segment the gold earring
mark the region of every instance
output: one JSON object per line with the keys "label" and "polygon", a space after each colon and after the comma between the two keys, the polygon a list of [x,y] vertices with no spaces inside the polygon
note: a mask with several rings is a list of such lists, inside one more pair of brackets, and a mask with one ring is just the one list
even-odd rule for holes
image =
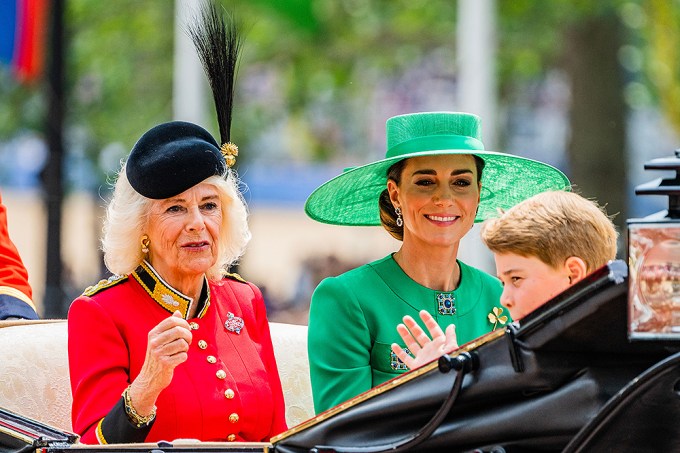
{"label": "gold earring", "polygon": [[141,240],[141,249],[142,253],[147,254],[149,251],[150,240],[148,236],[146,235],[144,235]]}

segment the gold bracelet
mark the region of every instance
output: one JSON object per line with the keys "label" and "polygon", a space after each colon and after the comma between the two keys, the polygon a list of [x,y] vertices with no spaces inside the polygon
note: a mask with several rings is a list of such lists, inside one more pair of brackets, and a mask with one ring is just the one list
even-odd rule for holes
{"label": "gold bracelet", "polygon": [[142,427],[147,426],[155,419],[156,413],[156,406],[153,407],[152,411],[149,415],[143,416],[137,413],[137,412],[133,406],[131,400],[129,393],[131,385],[129,385],[124,391],[122,395],[124,399],[125,412],[131,422],[138,428]]}

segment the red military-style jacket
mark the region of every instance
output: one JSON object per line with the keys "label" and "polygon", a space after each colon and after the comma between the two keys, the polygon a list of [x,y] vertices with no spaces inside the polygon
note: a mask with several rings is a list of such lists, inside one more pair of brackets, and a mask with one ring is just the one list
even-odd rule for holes
{"label": "red military-style jacket", "polygon": [[145,359],[148,332],[162,320],[178,310],[186,317],[190,299],[166,284],[148,263],[144,263],[129,276],[112,278],[90,288],[73,302],[68,315],[68,342],[70,375],[73,398],[72,420],[74,431],[82,436],[82,443],[110,443],[171,441],[178,438],[206,441],[265,441],[286,429],[284,399],[273,350],[263,297],[257,287],[235,275],[216,282],[210,280],[204,288],[205,297],[196,317],[189,320],[193,336],[187,361],[176,368],[170,385],[162,391],[156,403],[157,415],[151,426],[139,429],[126,419],[121,396],[123,391],[137,376]]}
{"label": "red military-style jacket", "polygon": [[9,237],[7,217],[7,211],[0,196],[0,320],[12,317],[31,319],[37,319],[37,314],[32,299],[32,290],[28,280],[28,273],[15,246]]}

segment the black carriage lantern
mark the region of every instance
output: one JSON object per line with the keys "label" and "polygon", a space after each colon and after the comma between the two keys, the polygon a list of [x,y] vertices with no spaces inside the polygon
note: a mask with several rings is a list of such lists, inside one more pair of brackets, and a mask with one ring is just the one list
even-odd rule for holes
{"label": "black carriage lantern", "polygon": [[647,170],[663,170],[676,172],[674,177],[665,179],[660,178],[637,186],[634,192],[638,195],[668,195],[668,209],[656,213],[640,219],[631,219],[627,221],[628,231],[629,296],[628,300],[629,322],[629,339],[634,340],[680,340],[680,149],[676,149],[674,156],[650,160],[643,166]]}

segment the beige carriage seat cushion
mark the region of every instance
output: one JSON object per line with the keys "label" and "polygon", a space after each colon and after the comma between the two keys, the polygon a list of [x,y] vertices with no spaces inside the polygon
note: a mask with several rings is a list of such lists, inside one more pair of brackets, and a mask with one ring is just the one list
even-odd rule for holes
{"label": "beige carriage seat cushion", "polygon": [[11,411],[34,419],[63,430],[72,431],[70,414],[72,398],[70,387],[67,351],[67,327],[65,319],[57,321],[0,321],[0,406]]}
{"label": "beige carriage seat cushion", "polygon": [[314,416],[314,412],[307,349],[307,326],[272,322],[270,328],[274,350],[286,405],[286,418],[288,426],[292,427]]}

